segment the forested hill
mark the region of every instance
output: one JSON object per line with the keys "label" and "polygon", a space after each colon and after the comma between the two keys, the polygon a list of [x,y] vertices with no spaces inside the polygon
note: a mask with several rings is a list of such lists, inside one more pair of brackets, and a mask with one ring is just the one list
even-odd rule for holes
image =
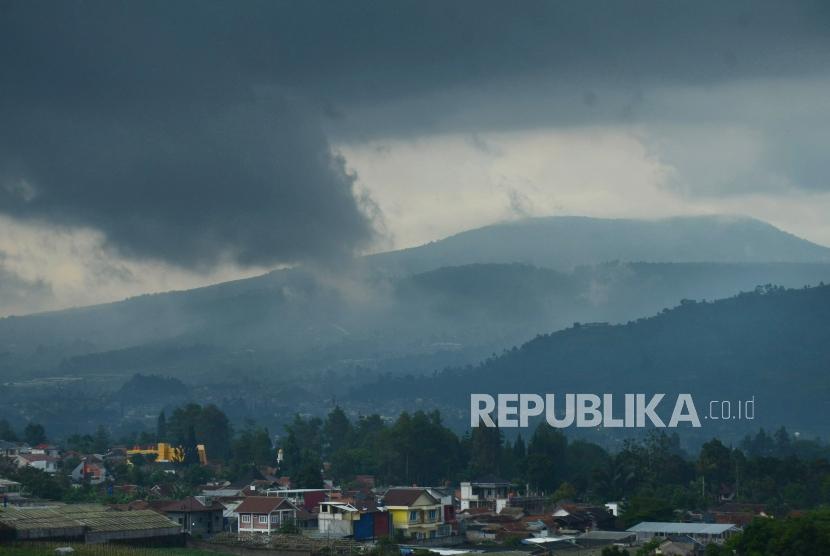
{"label": "forested hill", "polygon": [[754,395],[757,409],[754,427],[765,425],[784,425],[791,429],[830,436],[830,320],[830,285],[795,290],[769,287],[714,302],[687,301],[660,314],[621,325],[579,324],[559,332],[542,336],[473,367],[448,369],[429,377],[388,378],[365,391],[381,399],[416,398],[468,410],[470,393],[584,393],[692,393],[698,403],[713,400],[744,400]]}

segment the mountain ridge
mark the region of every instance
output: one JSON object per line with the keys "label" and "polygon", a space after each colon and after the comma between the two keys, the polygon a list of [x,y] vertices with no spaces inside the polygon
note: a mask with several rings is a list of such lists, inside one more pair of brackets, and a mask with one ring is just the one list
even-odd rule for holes
{"label": "mountain ridge", "polygon": [[454,266],[476,262],[519,262],[561,270],[568,270],[578,266],[612,261],[635,262],[830,262],[830,248],[806,240],[763,221],[749,217],[721,215],[683,216],[656,219],[604,218],[580,216],[558,216],[530,218],[494,224],[466,231],[420,246],[367,256],[370,262],[379,267],[402,273],[420,272],[443,266]]}
{"label": "mountain ridge", "polygon": [[575,326],[537,337],[472,366],[448,368],[433,375],[382,378],[376,383],[351,392],[358,399],[367,393],[394,404],[396,396],[420,400],[426,408],[434,404],[451,414],[469,409],[469,392],[486,393],[644,393],[693,393],[696,402],[754,399],[759,419],[741,423],[708,423],[710,437],[715,426],[728,430],[734,426],[780,426],[826,436],[830,427],[822,417],[830,405],[830,378],[825,371],[830,363],[830,286],[790,289],[769,286],[711,302],[686,301],[651,316],[616,325],[601,323]]}

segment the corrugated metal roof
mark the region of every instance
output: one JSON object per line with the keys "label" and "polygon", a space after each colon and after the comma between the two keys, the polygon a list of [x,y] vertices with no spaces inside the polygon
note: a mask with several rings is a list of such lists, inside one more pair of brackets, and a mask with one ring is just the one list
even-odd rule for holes
{"label": "corrugated metal roof", "polygon": [[580,540],[622,540],[633,536],[633,531],[626,531],[622,532],[618,531],[593,530],[582,534],[577,538]]}
{"label": "corrugated metal roof", "polygon": [[649,522],[642,522],[628,529],[629,532],[641,533],[672,534],[686,535],[695,534],[718,535],[738,527],[734,524],[718,524],[696,523]]}
{"label": "corrugated metal roof", "polygon": [[83,504],[41,508],[15,508],[11,507],[0,510],[0,523],[19,530],[72,528],[77,527],[85,527],[94,532],[158,529],[179,529],[179,525],[160,514],[151,510],[115,511],[104,506]]}

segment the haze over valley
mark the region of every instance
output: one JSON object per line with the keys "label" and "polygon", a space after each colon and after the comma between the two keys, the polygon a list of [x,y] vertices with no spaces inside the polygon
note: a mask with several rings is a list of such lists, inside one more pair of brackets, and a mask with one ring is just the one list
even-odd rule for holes
{"label": "haze over valley", "polygon": [[[43,408],[44,398],[80,396],[88,403],[73,401],[51,426],[64,430],[93,426],[90,412],[115,412],[123,426],[136,427],[166,405],[183,399],[213,401],[237,418],[253,417],[277,424],[299,410],[319,413],[336,402],[356,412],[370,410],[355,391],[385,399],[384,409],[390,416],[429,396],[408,386],[389,393],[374,385],[410,375],[444,393],[441,379],[428,378],[445,368],[466,368],[538,336],[584,323],[624,324],[691,300],[712,301],[768,285],[798,288],[830,282],[830,250],[753,219],[715,216],[643,221],[561,217],[528,219],[472,230],[417,248],[372,255],[336,270],[310,264],[193,290],[138,296],[120,302],[0,320],[0,369],[7,399],[14,399],[12,417],[21,420]],[[120,394],[122,385],[136,374],[172,377],[185,386],[171,398],[165,392],[136,396]],[[641,375],[671,381],[688,370],[669,363],[642,363]],[[450,419],[462,427],[463,395],[447,406],[447,398],[439,396],[431,401],[457,417]],[[596,371],[572,362],[556,371],[593,382]],[[508,372],[516,390],[531,389],[537,384]],[[619,363],[602,369],[613,378],[617,366],[636,367],[638,363],[619,358]],[[612,349],[601,334],[591,350]],[[744,306],[734,305],[735,318],[743,318]],[[228,395],[228,377],[233,377],[235,395]],[[480,382],[470,376],[462,390]]]}

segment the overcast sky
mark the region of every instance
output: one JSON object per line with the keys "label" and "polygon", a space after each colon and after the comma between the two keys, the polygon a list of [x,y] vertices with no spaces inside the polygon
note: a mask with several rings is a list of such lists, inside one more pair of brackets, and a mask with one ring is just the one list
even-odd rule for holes
{"label": "overcast sky", "polygon": [[336,265],[357,253],[414,245],[488,223],[527,216],[572,215],[658,217],[682,214],[723,213],[753,215],[815,242],[830,245],[830,156],[830,5],[826,2],[666,2],[400,1],[368,2],[50,2],[0,0],[0,315],[87,304],[145,292],[191,287],[309,260]]}

